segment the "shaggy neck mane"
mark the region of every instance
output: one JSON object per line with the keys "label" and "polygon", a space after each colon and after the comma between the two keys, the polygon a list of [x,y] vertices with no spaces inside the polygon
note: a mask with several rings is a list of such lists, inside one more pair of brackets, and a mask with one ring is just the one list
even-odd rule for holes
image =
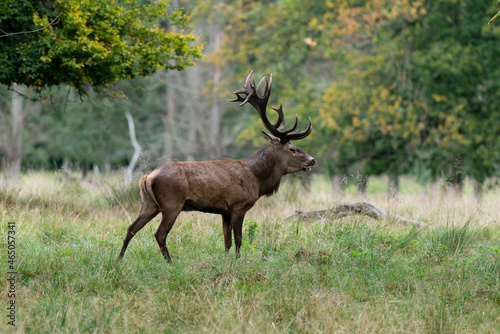
{"label": "shaggy neck mane", "polygon": [[278,191],[281,179],[281,177],[285,174],[285,170],[283,169],[281,161],[278,160],[271,146],[268,146],[249,158],[245,159],[250,169],[260,182],[259,189],[259,197],[264,195],[269,196]]}

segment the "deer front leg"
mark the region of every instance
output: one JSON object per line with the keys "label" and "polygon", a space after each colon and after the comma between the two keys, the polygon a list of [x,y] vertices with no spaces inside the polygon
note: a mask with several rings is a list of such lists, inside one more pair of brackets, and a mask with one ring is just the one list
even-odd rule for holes
{"label": "deer front leg", "polygon": [[222,215],[223,223],[223,230],[225,249],[226,253],[228,252],[231,247],[232,243],[232,233],[231,235],[232,230],[231,221],[231,216],[227,215]]}
{"label": "deer front leg", "polygon": [[240,256],[240,250],[242,242],[242,228],[245,214],[244,213],[242,214],[235,215],[232,217],[232,221],[231,223],[233,230],[235,242],[235,253],[237,258],[241,257]]}

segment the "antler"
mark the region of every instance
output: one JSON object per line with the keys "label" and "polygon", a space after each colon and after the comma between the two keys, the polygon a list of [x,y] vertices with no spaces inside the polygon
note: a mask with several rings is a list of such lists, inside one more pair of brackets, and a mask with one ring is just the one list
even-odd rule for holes
{"label": "antler", "polygon": [[312,128],[311,124],[311,120],[309,117],[309,124],[306,130],[300,132],[301,124],[300,118],[296,115],[295,123],[293,127],[284,131],[285,125],[282,103],[279,108],[271,108],[278,113],[278,121],[274,124],[267,119],[266,109],[271,90],[272,78],[272,73],[269,80],[265,77],[262,78],[256,88],[252,69],[247,76],[242,90],[236,90],[232,93],[236,94],[236,99],[231,100],[231,102],[243,102],[239,105],[242,106],[248,102],[257,110],[265,127],[271,132],[271,134],[280,139],[282,143],[292,140],[298,140],[307,137],[311,132]]}

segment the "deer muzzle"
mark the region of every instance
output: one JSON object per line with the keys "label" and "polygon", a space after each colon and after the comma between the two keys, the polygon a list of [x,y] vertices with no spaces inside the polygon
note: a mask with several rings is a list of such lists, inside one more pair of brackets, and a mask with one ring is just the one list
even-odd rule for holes
{"label": "deer muzzle", "polygon": [[316,160],[313,158],[312,157],[309,161],[304,164],[302,170],[306,172],[310,172],[311,171],[311,167],[317,164]]}

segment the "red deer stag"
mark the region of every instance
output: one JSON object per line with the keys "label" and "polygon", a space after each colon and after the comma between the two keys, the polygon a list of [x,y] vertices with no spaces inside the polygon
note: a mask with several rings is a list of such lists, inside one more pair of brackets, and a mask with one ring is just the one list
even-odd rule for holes
{"label": "red deer stag", "polygon": [[242,102],[240,106],[249,103],[257,110],[266,128],[272,135],[262,132],[270,145],[253,156],[240,160],[225,158],[202,162],[174,162],[164,163],[140,180],[140,192],[142,201],[139,217],[129,226],[118,260],[122,259],[129,243],[135,234],[161,211],[162,218],[155,236],[164,257],[171,263],[171,259],[166,244],[166,238],[181,211],[199,211],[222,215],[225,250],[228,252],[232,244],[232,230],[234,234],[236,256],[239,257],[242,240],[242,227],[245,214],[263,194],[269,196],[278,190],[281,179],[284,175],[301,171],[309,171],[316,162],[313,157],[290,143],[290,141],[303,139],[311,133],[311,119],[305,131],[300,131],[300,120],[296,115],[295,125],[286,131],[282,106],[273,109],[278,113],[278,121],[274,124],[269,121],[266,114],[266,107],[271,90],[272,74],[269,80],[264,76],[256,88],[251,71],[248,75],[242,90],[233,91],[237,98],[230,102]]}

